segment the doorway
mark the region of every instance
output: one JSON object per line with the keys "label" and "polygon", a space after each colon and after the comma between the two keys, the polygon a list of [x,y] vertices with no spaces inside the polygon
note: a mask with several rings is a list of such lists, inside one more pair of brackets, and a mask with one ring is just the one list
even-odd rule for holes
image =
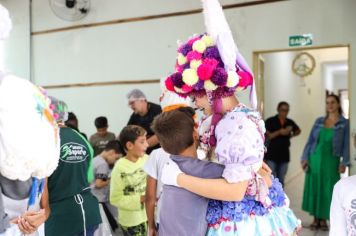
{"label": "doorway", "polygon": [[[325,98],[327,94],[335,94],[340,96],[342,108],[344,112],[344,116],[350,119],[349,115],[350,99],[349,101],[351,79],[349,70],[350,62],[350,45],[335,45],[337,46],[299,48],[275,50],[263,51],[257,51],[253,53],[253,64],[256,86],[258,97],[258,108],[265,120],[266,119],[277,114],[277,104],[281,101],[287,101],[290,105],[288,117],[296,122],[302,131],[300,135],[291,139],[290,154],[290,161],[286,178],[285,179],[285,190],[291,201],[290,205],[296,215],[303,220],[303,225],[306,226],[312,221],[312,217],[307,213],[301,210],[302,199],[303,197],[304,174],[300,164],[300,158],[312,127],[316,119],[321,116],[325,116],[326,111]],[[312,235],[312,232],[304,228],[301,235]],[[327,235],[327,232],[319,234],[317,235]],[[356,131],[354,135],[356,141]]]}
{"label": "doorway", "polygon": [[350,92],[349,57],[349,45],[334,45],[336,46],[315,47],[284,49],[279,50],[257,51],[253,53],[254,61],[253,65],[256,82],[259,109],[264,119],[276,115],[277,104],[281,101],[287,101],[290,105],[289,118],[295,121],[302,131],[300,135],[292,139],[290,148],[291,160],[286,178],[286,183],[302,173],[300,166],[300,158],[314,121],[319,117],[325,115],[325,98],[327,94],[335,94],[341,97],[341,102],[345,117],[349,118],[349,96]]}

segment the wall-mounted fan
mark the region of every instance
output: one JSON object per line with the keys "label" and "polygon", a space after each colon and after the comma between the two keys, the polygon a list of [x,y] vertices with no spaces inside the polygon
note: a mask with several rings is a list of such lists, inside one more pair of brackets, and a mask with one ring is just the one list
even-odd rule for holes
{"label": "wall-mounted fan", "polygon": [[49,0],[50,6],[55,15],[64,20],[69,21],[74,21],[79,20],[85,17],[88,13],[90,9],[90,0]]}

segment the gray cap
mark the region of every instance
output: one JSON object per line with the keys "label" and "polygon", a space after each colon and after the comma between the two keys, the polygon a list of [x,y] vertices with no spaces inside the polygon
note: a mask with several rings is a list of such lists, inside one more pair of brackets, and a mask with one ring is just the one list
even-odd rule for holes
{"label": "gray cap", "polygon": [[133,100],[144,99],[145,101],[146,97],[145,95],[141,90],[137,89],[133,89],[133,90],[129,92],[126,96],[128,100]]}

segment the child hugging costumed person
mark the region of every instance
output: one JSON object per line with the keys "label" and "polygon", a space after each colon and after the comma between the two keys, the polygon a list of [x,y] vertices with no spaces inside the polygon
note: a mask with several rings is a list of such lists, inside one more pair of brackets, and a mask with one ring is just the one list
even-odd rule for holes
{"label": "child hugging costumed person", "polygon": [[[204,179],[195,177],[182,173],[174,162],[168,162],[163,169],[161,181],[165,184],[179,186],[197,194],[212,199],[219,199],[210,201],[207,214],[208,228],[207,235],[241,236],[250,235],[295,235],[300,227],[300,222],[289,207],[289,201],[277,179],[273,179],[270,188],[262,177],[264,170],[263,158],[265,150],[264,143],[264,136],[265,130],[264,123],[256,109],[256,96],[252,72],[235,45],[232,35],[218,0],[202,0],[207,33],[190,38],[187,42],[179,46],[176,64],[176,72],[166,79],[166,88],[185,97],[189,96],[194,99],[197,107],[202,110],[211,109],[212,113],[209,140],[209,148],[215,148],[215,155],[219,163],[225,166],[221,179]],[[235,90],[240,91],[251,86],[250,99],[253,110],[239,102],[235,96]]]}

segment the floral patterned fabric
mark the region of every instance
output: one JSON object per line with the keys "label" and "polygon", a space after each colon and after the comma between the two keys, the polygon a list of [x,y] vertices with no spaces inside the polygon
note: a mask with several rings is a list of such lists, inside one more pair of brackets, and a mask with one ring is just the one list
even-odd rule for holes
{"label": "floral patterned fabric", "polygon": [[[264,143],[264,134],[265,130],[264,123],[259,114],[259,113],[252,110],[241,104],[226,114],[218,124],[216,128],[216,132],[217,144],[215,152],[218,159],[219,163],[226,166],[223,176],[229,183],[236,183],[240,181],[252,179],[253,177],[253,173],[257,171],[262,164],[265,150]],[[257,165],[257,168],[253,168]]]}
{"label": "floral patterned fabric", "polygon": [[248,185],[244,199],[238,202],[231,202],[211,200],[208,207],[207,218],[209,227],[207,235],[210,236],[240,236],[252,235],[257,236],[261,235],[266,236],[282,236],[295,234],[300,227],[300,222],[295,216],[289,206],[289,201],[283,190],[282,186],[277,179],[273,179],[273,185],[269,188],[263,179],[257,172],[260,168],[262,164],[265,150],[264,143],[264,136],[265,130],[264,123],[259,114],[240,103],[237,107],[226,113],[216,127],[216,131],[217,145],[215,151],[216,156],[220,164],[226,165],[222,176],[229,182],[232,183],[248,180]]}
{"label": "floral patterned fabric", "polygon": [[252,235],[257,236],[261,235],[268,236],[279,236],[292,235],[300,229],[300,221],[295,216],[289,207],[289,200],[286,196],[281,185],[277,179],[273,179],[273,183],[269,190],[269,194],[268,196],[271,201],[271,205],[267,208],[260,202],[255,200],[253,196],[247,195],[241,202],[231,202],[212,200],[209,201],[207,216],[207,220],[209,226],[207,236],[218,236],[222,235],[227,236],[239,236]]}

